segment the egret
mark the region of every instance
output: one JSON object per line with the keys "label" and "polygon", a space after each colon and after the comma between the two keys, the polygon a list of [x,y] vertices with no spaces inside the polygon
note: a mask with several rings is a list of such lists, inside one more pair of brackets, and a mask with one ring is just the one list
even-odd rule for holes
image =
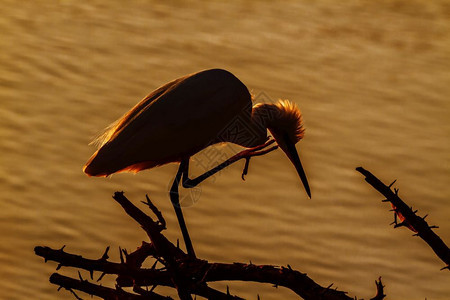
{"label": "egret", "polygon": [[[170,191],[170,197],[179,222],[188,253],[195,257],[194,250],[186,226],[179,202],[178,188],[180,183],[186,188],[193,187],[227,166],[241,159],[246,159],[242,178],[247,172],[250,158],[268,153],[280,147],[294,165],[308,196],[311,197],[309,185],[295,146],[304,136],[301,112],[296,105],[289,101],[281,100],[277,103],[267,103],[252,105],[252,98],[246,86],[230,72],[220,69],[210,69],[185,76],[174,80],[160,87],[148,95],[117,121],[109,126],[98,140],[100,146],[85,165],[83,171],[89,176],[108,176],[114,173],[127,171],[136,172],[173,162],[180,162],[179,167]],[[226,142],[230,142],[247,148],[217,166],[194,179],[190,179],[188,175],[190,157],[208,146]],[[266,131],[269,130],[274,139],[270,140]],[[268,147],[276,141],[278,146]]]}

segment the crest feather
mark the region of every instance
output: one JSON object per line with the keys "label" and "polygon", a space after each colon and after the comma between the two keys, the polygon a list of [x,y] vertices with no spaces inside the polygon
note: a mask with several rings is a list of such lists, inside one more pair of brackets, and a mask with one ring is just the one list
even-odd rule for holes
{"label": "crest feather", "polygon": [[292,141],[297,142],[304,137],[304,132],[305,130],[303,124],[302,115],[300,110],[296,104],[290,101],[286,100],[279,100],[275,105],[278,111],[278,117],[274,119],[271,123],[278,128],[284,129],[289,135]]}

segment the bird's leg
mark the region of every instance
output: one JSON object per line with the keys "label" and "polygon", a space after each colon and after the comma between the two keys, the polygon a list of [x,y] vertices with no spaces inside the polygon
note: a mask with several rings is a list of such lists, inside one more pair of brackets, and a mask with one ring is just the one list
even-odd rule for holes
{"label": "bird's leg", "polygon": [[179,200],[179,193],[178,189],[180,181],[185,169],[188,168],[188,164],[189,160],[182,160],[172,185],[170,192],[170,198],[176,214],[185,243],[188,255],[194,258],[196,257],[193,247],[182,212]]}
{"label": "bird's leg", "polygon": [[251,148],[244,150],[237,154],[235,156],[236,161],[240,159],[245,158],[246,160],[243,171],[241,176],[243,181],[244,179],[245,181],[245,177],[248,173],[250,158],[254,156],[260,156],[268,153],[278,148],[278,146],[274,146],[270,148],[263,150],[261,150],[272,144],[276,141],[272,139],[261,145]]}
{"label": "bird's leg", "polygon": [[246,159],[246,163],[243,172],[242,177],[244,178],[248,171],[249,162],[250,158],[254,156],[258,156],[266,154],[278,148],[278,146],[273,146],[267,149],[263,150],[265,148],[269,146],[275,142],[275,140],[270,140],[264,144],[251,148],[242,151],[233,156],[217,166],[197,177],[191,180],[188,176],[189,162],[187,161],[186,167],[183,169],[182,182],[183,187],[187,188],[191,188],[196,186],[203,181],[211,176],[215,174],[219,171],[234,163],[241,159]]}
{"label": "bird's leg", "polygon": [[241,176],[242,180],[246,181],[245,180],[245,177],[248,173],[249,164],[250,160],[251,157],[247,157],[246,160],[243,171]]}

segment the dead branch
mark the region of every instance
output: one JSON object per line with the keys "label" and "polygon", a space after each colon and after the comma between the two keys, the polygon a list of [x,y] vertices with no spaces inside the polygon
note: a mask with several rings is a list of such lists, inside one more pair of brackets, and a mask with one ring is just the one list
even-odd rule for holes
{"label": "dead branch", "polygon": [[[338,290],[320,286],[305,274],[287,267],[235,263],[231,264],[213,263],[189,256],[178,247],[171,243],[161,232],[165,227],[165,222],[163,216],[151,202],[148,196],[146,203],[157,217],[157,222],[134,205],[124,196],[123,192],[116,192],[113,197],[133,219],[137,221],[149,236],[151,243],[145,242],[136,250],[130,253],[125,250],[120,250],[121,262],[117,263],[108,261],[108,247],[99,259],[86,259],[81,256],[68,253],[62,248],[57,250],[46,247],[35,247],[35,254],[59,263],[57,269],[64,267],[73,267],[88,270],[92,281],[94,271],[102,272],[97,281],[101,280],[105,274],[116,274],[116,288],[109,288],[89,282],[80,276],[79,280],[63,276],[56,273],[51,276],[51,282],[69,290],[77,297],[74,290],[78,290],[107,299],[171,299],[158,294],[152,291],[157,286],[165,286],[177,289],[180,299],[192,299],[192,295],[196,295],[211,299],[243,299],[217,290],[208,286],[208,282],[221,281],[247,281],[267,283],[288,288],[304,299],[345,300],[355,299]],[[151,268],[142,268],[143,261],[152,256],[156,260]],[[377,284],[377,293],[376,300],[384,298],[383,287],[380,280]],[[124,291],[124,287],[133,287],[133,293]],[[161,268],[156,267],[159,262]],[[152,287],[149,291],[147,287]]]}
{"label": "dead branch", "polygon": [[78,280],[58,274],[59,273],[53,273],[50,277],[50,282],[61,287],[63,287],[73,293],[77,299],[82,299],[77,296],[73,290],[77,290],[82,291],[88,294],[97,296],[104,299],[139,300],[149,299],[162,300],[169,300],[174,298],[169,297],[161,296],[155,293],[146,291],[146,296],[129,293],[117,286],[116,289],[114,289],[93,284],[81,278]]}
{"label": "dead branch", "polygon": [[[57,269],[58,271],[62,266],[67,267],[73,267],[87,270],[91,275],[91,280],[93,280],[93,272],[96,271],[101,272],[103,277],[104,274],[112,274],[119,275],[117,281],[119,285],[124,287],[133,285],[133,281],[143,282],[144,281],[150,282],[153,284],[174,287],[166,270],[152,269],[146,269],[136,268],[132,266],[132,261],[128,261],[124,263],[118,263],[110,262],[105,259],[98,259],[96,260],[84,258],[80,255],[76,255],[65,252],[64,249],[57,249],[57,250],[46,247],[37,246],[35,249],[35,254],[39,256],[44,257],[46,261],[54,261],[59,263]],[[139,252],[141,248],[138,248],[134,253]]]}
{"label": "dead branch", "polygon": [[148,206],[158,219],[159,222],[162,230],[166,229],[166,222],[161,212],[157,208],[151,201],[147,194],[146,196],[146,200],[148,201],[141,201]]}
{"label": "dead branch", "polygon": [[[391,186],[395,183],[395,181],[388,186],[383,183],[370,172],[361,167],[355,169],[365,176],[365,180],[375,189],[386,197],[386,198],[383,202],[389,201],[391,203],[394,213],[395,218],[393,223],[395,228],[403,226],[408,228],[414,232],[416,236],[421,237],[432,249],[435,253],[447,266],[441,269],[449,269],[450,259],[450,250],[440,237],[431,228],[437,228],[437,226],[430,226],[424,219],[428,216],[421,217],[416,214],[417,210],[413,211],[398,195],[398,189],[391,190]],[[400,224],[397,220],[398,217],[400,220]]]}
{"label": "dead branch", "polygon": [[381,277],[379,277],[378,282],[376,279],[375,282],[377,288],[377,292],[376,296],[370,299],[371,300],[381,300],[385,298],[387,296],[384,293],[384,285],[382,284]]}

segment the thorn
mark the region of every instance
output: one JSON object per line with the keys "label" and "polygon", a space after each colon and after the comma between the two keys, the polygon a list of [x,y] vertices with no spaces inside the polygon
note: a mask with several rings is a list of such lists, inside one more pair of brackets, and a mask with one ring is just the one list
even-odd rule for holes
{"label": "thorn", "polygon": [[252,261],[250,259],[249,264],[249,265],[253,265]]}
{"label": "thorn", "polygon": [[450,271],[450,266],[448,265],[444,267],[439,270],[449,269]]}
{"label": "thorn", "polygon": [[431,229],[435,228],[439,228],[439,226],[433,225],[428,227]]}
{"label": "thorn", "polygon": [[292,271],[292,269],[290,265],[288,263],[287,265],[288,269]]}
{"label": "thorn", "polygon": [[260,300],[260,296],[261,295],[257,294],[257,300]]}
{"label": "thorn", "polygon": [[66,245],[64,245],[58,250],[64,252],[64,247],[65,249]]}
{"label": "thorn", "polygon": [[60,262],[56,268],[56,270],[58,270],[63,266]]}
{"label": "thorn", "polygon": [[391,188],[393,184],[398,180],[396,179],[387,187]]}
{"label": "thorn", "polygon": [[120,246],[119,245],[119,249],[120,259],[121,263],[124,264],[124,259],[122,250]]}
{"label": "thorn", "polygon": [[91,280],[93,280],[93,275],[94,271],[92,270],[93,269],[89,270]]}
{"label": "thorn", "polygon": [[155,260],[155,261],[151,268],[153,271],[155,269],[158,262],[158,260]]}
{"label": "thorn", "polygon": [[104,253],[100,259],[101,260],[105,260],[105,261],[109,258],[108,253],[108,252],[110,248],[110,246],[107,246]]}
{"label": "thorn", "polygon": [[128,253],[126,249],[124,249],[126,248],[122,249],[122,251],[125,257],[125,261],[128,257]]}
{"label": "thorn", "polygon": [[150,290],[150,292],[154,292],[152,291],[157,287],[156,283],[155,286],[154,284]]}
{"label": "thorn", "polygon": [[166,229],[166,222],[162,214],[157,208],[151,201],[148,195],[146,193],[146,202],[142,201],[141,202],[148,206],[150,210],[154,213],[158,220],[157,221],[158,224],[160,228],[159,227],[159,231]]}
{"label": "thorn", "polygon": [[390,200],[388,199],[384,199],[380,201],[384,202],[390,202]]}
{"label": "thorn", "polygon": [[423,219],[424,220],[427,218],[428,214],[427,214],[421,218]]}
{"label": "thorn", "polygon": [[106,272],[103,272],[99,277],[97,280],[97,282],[101,281],[102,279],[106,274]]}
{"label": "thorn", "polygon": [[418,211],[419,210],[414,210],[413,212],[415,215]]}
{"label": "thorn", "polygon": [[394,225],[394,228],[403,227],[401,226],[406,226],[403,221],[402,223],[398,223]]}
{"label": "thorn", "polygon": [[74,292],[72,288],[67,289],[72,293],[77,300],[82,300],[82,298],[81,298]]}
{"label": "thorn", "polygon": [[394,213],[394,221],[389,224],[390,225],[395,225],[393,226],[397,225],[398,221],[397,219],[397,215],[398,214]]}
{"label": "thorn", "polygon": [[80,272],[79,270],[78,273],[78,274],[80,281],[84,281]]}
{"label": "thorn", "polygon": [[146,205],[149,206],[150,197],[149,199],[148,194],[144,195],[146,196],[146,200],[148,201],[142,201],[140,202]]}
{"label": "thorn", "polygon": [[229,287],[227,284],[227,296],[230,296]]}
{"label": "thorn", "polygon": [[179,248],[179,239],[177,239],[177,245],[176,246],[178,250]]}

